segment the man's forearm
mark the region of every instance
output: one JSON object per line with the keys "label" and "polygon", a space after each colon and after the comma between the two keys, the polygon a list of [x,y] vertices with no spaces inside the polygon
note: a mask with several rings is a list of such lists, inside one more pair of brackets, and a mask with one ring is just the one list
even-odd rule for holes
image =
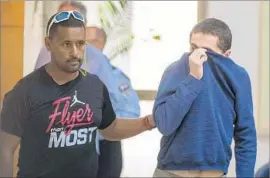
{"label": "man's forearm", "polygon": [[1,150],[0,151],[0,177],[13,177],[13,154],[11,153],[6,153]]}
{"label": "man's forearm", "polygon": [[18,137],[10,136],[12,135],[5,133],[7,132],[2,132],[0,129],[0,177],[13,177],[13,166],[14,154],[16,149],[19,142],[19,138]]}
{"label": "man's forearm", "polygon": [[235,139],[235,149],[236,169],[236,176],[239,177],[251,177],[254,175],[256,159],[257,151],[257,139],[256,135],[255,126],[244,129],[242,127],[240,132],[237,128],[234,139]]}
{"label": "man's forearm", "polygon": [[107,131],[103,131],[101,132],[103,136],[104,136],[106,140],[115,141],[117,141],[131,137],[132,137],[152,128],[151,126],[152,125],[148,123],[148,120],[147,115],[146,117],[142,117],[137,119],[123,119],[117,118]]}
{"label": "man's forearm", "polygon": [[240,76],[237,76],[239,81],[236,90],[236,106],[235,104],[236,117],[234,130],[235,148],[236,172],[236,177],[254,177],[254,172],[257,154],[257,136],[253,111],[253,104],[252,95],[251,82],[247,72],[244,70]]}
{"label": "man's forearm", "polygon": [[[163,90],[160,90],[158,94],[154,106],[153,116],[154,115],[158,130],[160,131],[163,136],[167,136],[175,132],[176,130],[181,124],[186,115],[189,111],[191,106],[195,99],[201,91],[203,85],[201,80],[199,80],[189,74],[183,81],[179,83],[177,87],[173,89],[167,88],[163,88]],[[162,81],[161,85],[166,85]]]}

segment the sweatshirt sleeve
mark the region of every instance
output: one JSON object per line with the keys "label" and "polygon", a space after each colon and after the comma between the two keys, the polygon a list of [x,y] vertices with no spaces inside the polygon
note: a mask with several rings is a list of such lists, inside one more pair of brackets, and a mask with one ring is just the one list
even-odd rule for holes
{"label": "sweatshirt sleeve", "polygon": [[188,112],[193,102],[201,90],[203,84],[201,80],[199,80],[188,74],[189,72],[188,67],[187,60],[181,58],[181,60],[174,63],[166,69],[162,77],[159,87],[153,110],[153,114],[156,125],[159,131],[165,136],[167,136],[175,132],[176,130],[181,124],[185,116]]}
{"label": "sweatshirt sleeve", "polygon": [[250,79],[245,69],[239,80],[240,82],[238,86],[238,90],[236,92],[236,112],[237,116],[235,124],[234,136],[235,144],[235,148],[236,170],[236,176],[240,178],[241,177],[254,177],[254,171],[256,159],[257,149],[257,139],[254,119],[253,112],[253,105],[251,87]]}

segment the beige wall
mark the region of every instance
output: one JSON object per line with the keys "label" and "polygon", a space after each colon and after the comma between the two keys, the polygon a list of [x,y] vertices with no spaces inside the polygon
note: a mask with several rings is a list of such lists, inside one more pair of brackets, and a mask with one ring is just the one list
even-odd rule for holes
{"label": "beige wall", "polygon": [[266,134],[264,135],[269,135],[269,83],[269,33],[269,5],[270,7],[269,1],[262,1],[261,3],[260,26],[261,24],[260,33],[260,74],[259,72],[260,78],[260,89],[259,114],[260,119],[258,123],[261,133]]}
{"label": "beige wall", "polygon": [[35,14],[34,11],[34,5],[35,1],[25,1],[24,26],[25,24],[24,37],[25,37],[24,44],[24,49],[23,47],[24,53],[23,70],[23,74],[24,76],[33,71],[35,62],[36,60],[42,44],[43,30],[42,26],[43,14],[43,3],[41,2],[38,3],[38,9],[37,7]]}
{"label": "beige wall", "polygon": [[24,34],[25,39],[24,42],[24,53],[23,72],[24,76],[28,74],[33,71],[36,60],[38,56],[40,50],[44,43],[44,33],[47,23],[48,19],[52,14],[56,12],[59,2],[60,1],[38,1],[38,5],[35,14],[34,11],[35,5],[35,1],[25,1],[25,6],[24,23],[25,27]]}

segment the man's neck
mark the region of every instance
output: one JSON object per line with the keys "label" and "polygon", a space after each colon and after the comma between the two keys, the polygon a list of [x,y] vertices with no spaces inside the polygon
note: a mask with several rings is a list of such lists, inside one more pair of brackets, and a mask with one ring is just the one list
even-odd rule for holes
{"label": "man's neck", "polygon": [[54,65],[50,62],[51,63],[47,63],[49,64],[45,66],[45,68],[47,72],[53,79],[58,85],[62,85],[69,82],[70,81],[74,80],[79,75],[79,71],[72,73],[68,73],[61,70],[55,65]]}

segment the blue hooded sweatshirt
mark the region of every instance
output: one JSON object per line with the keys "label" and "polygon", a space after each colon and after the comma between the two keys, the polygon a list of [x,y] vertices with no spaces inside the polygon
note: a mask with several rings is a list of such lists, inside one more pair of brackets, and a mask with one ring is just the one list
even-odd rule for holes
{"label": "blue hooded sweatshirt", "polygon": [[235,139],[236,172],[237,177],[253,177],[256,158],[257,147],[256,134],[253,112],[253,105],[250,79],[245,69],[234,63],[231,59],[208,50],[207,52],[208,60],[203,64],[204,70],[203,78],[199,80],[189,75],[189,53],[185,53],[180,59],[169,66],[165,71],[162,77],[153,110],[154,119],[159,130],[163,136],[161,140],[160,151],[158,157],[158,163],[157,167],[162,170],[219,170],[227,173],[232,154],[231,147],[232,139]]}

